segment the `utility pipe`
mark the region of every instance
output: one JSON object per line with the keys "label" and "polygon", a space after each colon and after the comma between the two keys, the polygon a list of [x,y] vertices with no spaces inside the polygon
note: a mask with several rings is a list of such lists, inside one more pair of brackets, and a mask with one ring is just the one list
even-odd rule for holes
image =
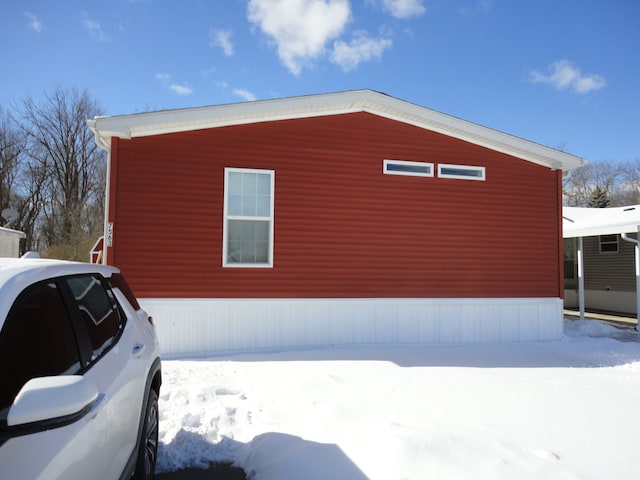
{"label": "utility pipe", "polygon": [[635,263],[636,285],[636,308],[637,316],[636,314],[637,321],[636,330],[640,330],[640,239],[640,224],[637,227],[638,230],[637,239],[629,237],[626,233],[622,233],[621,236],[622,239],[635,245]]}
{"label": "utility pipe", "polygon": [[578,272],[579,302],[580,320],[585,320],[585,295],[584,272],[583,242],[583,237],[578,237],[577,255],[578,265]]}

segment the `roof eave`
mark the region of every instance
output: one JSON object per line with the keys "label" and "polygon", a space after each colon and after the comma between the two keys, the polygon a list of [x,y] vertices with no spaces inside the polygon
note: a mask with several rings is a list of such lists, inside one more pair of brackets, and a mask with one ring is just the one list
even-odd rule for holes
{"label": "roof eave", "polygon": [[586,164],[582,158],[454,117],[370,90],[352,91],[248,102],[233,104],[163,111],[112,117],[97,117],[87,123],[96,136],[97,143],[107,149],[113,137],[128,139],[139,137],[261,122],[362,112],[367,112],[453,137],[554,169],[569,171]]}

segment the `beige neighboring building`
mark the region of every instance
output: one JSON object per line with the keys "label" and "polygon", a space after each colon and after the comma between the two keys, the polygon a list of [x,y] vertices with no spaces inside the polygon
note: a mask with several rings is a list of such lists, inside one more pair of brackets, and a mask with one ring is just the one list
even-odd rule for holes
{"label": "beige neighboring building", "polygon": [[2,227],[0,227],[0,257],[12,257],[16,258],[20,256],[20,240],[26,236],[24,232]]}

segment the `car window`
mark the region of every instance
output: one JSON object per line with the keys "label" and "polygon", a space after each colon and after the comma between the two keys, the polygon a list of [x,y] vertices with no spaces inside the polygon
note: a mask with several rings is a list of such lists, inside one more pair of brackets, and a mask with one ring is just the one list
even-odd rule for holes
{"label": "car window", "polygon": [[54,282],[43,282],[27,288],[15,301],[0,332],[0,365],[2,369],[2,385],[0,389],[0,418],[6,419],[6,412],[21,388],[30,379],[36,377],[77,373],[81,368],[75,336],[71,326],[70,319],[59,290]]}
{"label": "car window", "polygon": [[82,323],[88,334],[92,349],[92,360],[100,356],[115,340],[120,329],[120,316],[111,291],[105,289],[99,277],[89,276],[67,278],[67,282],[78,305]]}
{"label": "car window", "polygon": [[135,296],[128,283],[125,279],[123,275],[119,273],[114,273],[109,280],[110,283],[113,288],[118,288],[123,294],[131,305],[135,310],[139,310],[141,308]]}

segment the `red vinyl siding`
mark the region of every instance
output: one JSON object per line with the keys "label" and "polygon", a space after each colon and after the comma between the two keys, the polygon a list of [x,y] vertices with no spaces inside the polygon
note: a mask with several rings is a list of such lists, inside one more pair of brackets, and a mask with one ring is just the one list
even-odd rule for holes
{"label": "red vinyl siding", "polygon": [[[110,191],[118,194],[110,203],[110,221],[114,222],[114,243],[108,261],[124,269],[137,296],[157,298],[208,297],[225,298],[510,297],[560,297],[561,291],[558,172],[456,139],[367,113],[258,123],[115,141],[111,155],[118,160]],[[223,192],[225,167],[268,169],[275,171],[274,268],[222,268]],[[439,163],[485,166],[486,181],[383,175],[382,166],[384,158]]]}
{"label": "red vinyl siding", "polygon": [[557,230],[558,234],[558,257],[559,266],[558,275],[559,295],[557,296],[564,299],[564,241],[562,233],[563,226],[562,209],[562,171],[556,171],[557,182],[558,212],[557,216],[558,218]]}

